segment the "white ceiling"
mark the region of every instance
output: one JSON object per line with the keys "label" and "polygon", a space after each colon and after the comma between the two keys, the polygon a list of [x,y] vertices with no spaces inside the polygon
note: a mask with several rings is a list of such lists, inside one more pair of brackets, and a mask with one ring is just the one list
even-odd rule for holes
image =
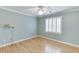
{"label": "white ceiling", "polygon": [[[0,8],[10,11],[16,12],[19,13],[26,15],[35,16],[39,16],[38,12],[38,8],[37,10],[36,6],[0,6]],[[54,13],[66,10],[71,9],[76,7],[73,6],[47,6],[48,9],[52,11],[52,13]],[[49,14],[47,13],[43,14],[45,15]]]}

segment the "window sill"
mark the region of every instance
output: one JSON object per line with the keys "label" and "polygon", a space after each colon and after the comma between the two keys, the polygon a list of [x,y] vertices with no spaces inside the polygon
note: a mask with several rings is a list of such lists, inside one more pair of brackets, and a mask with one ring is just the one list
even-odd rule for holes
{"label": "window sill", "polygon": [[61,34],[63,33],[51,32],[47,32],[45,33],[56,34]]}

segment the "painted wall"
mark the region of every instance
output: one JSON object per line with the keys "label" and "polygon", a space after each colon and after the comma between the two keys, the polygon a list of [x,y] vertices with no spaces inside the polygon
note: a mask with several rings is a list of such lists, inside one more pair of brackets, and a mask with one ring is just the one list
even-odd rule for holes
{"label": "painted wall", "polygon": [[[13,36],[13,40],[16,41],[22,39],[23,39],[34,36],[37,34],[37,28],[36,30],[37,26],[37,22],[36,18],[24,15],[23,15],[16,13],[7,11],[0,9],[0,24],[10,24],[15,26],[15,29],[13,30],[8,29],[4,29],[0,27],[0,45],[8,43],[12,42],[11,41],[10,38],[11,40],[11,35]],[[12,35],[12,31],[14,34]]]}
{"label": "painted wall", "polygon": [[[79,11],[73,11],[75,12],[71,12],[64,14],[57,14],[54,16],[58,15],[62,15],[63,19],[62,20],[62,34],[48,33],[45,32],[45,18],[47,17],[42,17],[38,19],[38,34],[42,36],[44,36],[50,38],[54,38],[54,39],[66,42],[79,45]],[[53,16],[52,14],[51,16]]]}
{"label": "painted wall", "polygon": [[[63,16],[62,25],[62,34],[48,33],[45,32],[45,18],[47,17],[44,17],[37,19],[33,17],[28,16],[19,14],[12,12],[7,11],[0,9],[0,24],[11,24],[15,26],[15,29],[14,30],[6,29],[2,29],[0,26],[0,45],[7,44],[5,43],[10,43],[11,42],[10,37],[11,39],[11,34],[13,37],[14,41],[20,40],[26,38],[34,36],[38,34],[38,35],[45,36],[50,38],[54,38],[58,40],[66,42],[75,44],[79,45],[79,32],[78,34],[79,30],[79,11],[77,11],[65,14],[56,14],[58,15],[62,15]],[[12,35],[12,33],[13,31],[14,35]],[[53,16],[52,14],[51,16]]]}

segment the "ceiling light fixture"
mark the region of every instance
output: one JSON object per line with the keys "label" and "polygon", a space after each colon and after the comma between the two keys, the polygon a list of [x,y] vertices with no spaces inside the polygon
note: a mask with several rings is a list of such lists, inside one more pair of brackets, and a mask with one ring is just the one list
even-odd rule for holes
{"label": "ceiling light fixture", "polygon": [[45,6],[37,6],[38,10],[38,14],[40,15],[47,14],[45,13],[51,14],[52,12],[53,11],[49,10],[49,8]]}
{"label": "ceiling light fixture", "polygon": [[38,6],[38,14],[41,15],[44,13],[44,8],[46,7],[42,6]]}
{"label": "ceiling light fixture", "polygon": [[38,12],[39,15],[42,15],[43,13],[42,9],[41,11],[40,9]]}

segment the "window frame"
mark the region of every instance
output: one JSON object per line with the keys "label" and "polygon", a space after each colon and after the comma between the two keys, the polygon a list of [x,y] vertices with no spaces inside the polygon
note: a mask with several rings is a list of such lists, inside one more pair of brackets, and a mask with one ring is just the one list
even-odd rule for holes
{"label": "window frame", "polygon": [[[45,19],[45,31],[46,33],[56,33],[56,34],[61,34],[62,33],[62,16],[55,16],[55,17],[50,17]],[[49,23],[48,24],[47,26],[48,26],[48,31],[46,31],[46,20],[49,20],[52,19],[52,23],[51,26],[54,26],[53,23],[54,20],[53,20],[53,18],[56,18],[56,23],[55,23],[55,26],[56,28],[55,31],[53,31],[53,27],[51,28],[51,31],[49,31]],[[58,27],[57,25],[58,23],[57,22],[58,22],[58,19],[57,18],[59,17],[60,18],[60,25],[59,26],[60,26],[60,29],[59,30],[60,32],[57,31]],[[48,22],[49,22],[49,21]]]}

